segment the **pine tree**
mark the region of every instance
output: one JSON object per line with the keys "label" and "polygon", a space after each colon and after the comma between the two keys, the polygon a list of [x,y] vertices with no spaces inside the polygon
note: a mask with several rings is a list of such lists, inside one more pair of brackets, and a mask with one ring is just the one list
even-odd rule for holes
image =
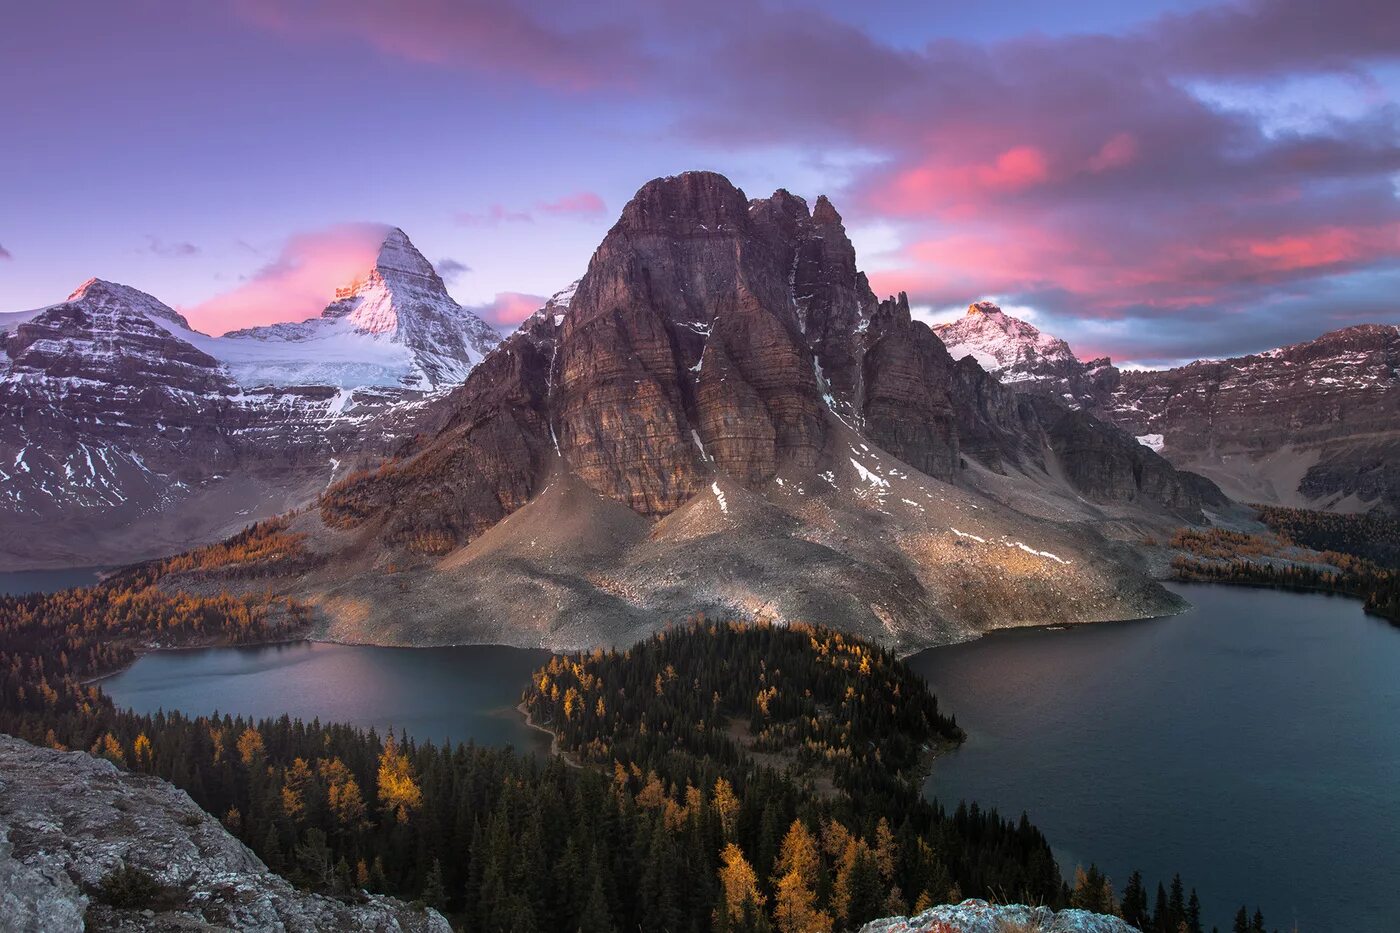
{"label": "pine tree", "polygon": [[434,858],[428,873],[424,881],[420,899],[425,905],[441,912],[446,910],[447,902],[446,891],[442,873],[442,867],[439,859]]}
{"label": "pine tree", "polygon": [[1191,890],[1187,908],[1187,925],[1189,933],[1203,933],[1201,918],[1201,905],[1195,889]]}

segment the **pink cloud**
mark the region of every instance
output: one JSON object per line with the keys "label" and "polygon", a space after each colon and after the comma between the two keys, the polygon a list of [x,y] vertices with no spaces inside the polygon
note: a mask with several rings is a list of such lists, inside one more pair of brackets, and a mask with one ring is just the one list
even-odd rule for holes
{"label": "pink cloud", "polygon": [[469,306],[469,310],[475,313],[484,320],[500,329],[508,331],[522,322],[545,304],[546,297],[531,294],[512,292],[500,292],[490,302],[480,305]]}
{"label": "pink cloud", "polygon": [[454,214],[454,219],[460,224],[466,226],[497,226],[504,223],[524,222],[533,222],[533,216],[527,211],[510,210],[500,203],[494,203],[482,212],[459,211]]}
{"label": "pink cloud", "polygon": [[588,191],[568,195],[551,202],[542,202],[537,206],[541,212],[552,215],[569,215],[595,217],[606,214],[606,204],[598,194]]}
{"label": "pink cloud", "polygon": [[967,207],[989,196],[1016,193],[1043,183],[1051,176],[1045,152],[1035,146],[1018,145],[1006,149],[987,162],[950,163],[940,158],[935,158],[914,167],[897,172],[891,177],[876,184],[869,195],[872,202],[885,213],[899,215],[935,213],[950,208]]}
{"label": "pink cloud", "polygon": [[513,209],[499,203],[492,204],[483,212],[460,211],[453,215],[457,222],[465,226],[498,226],[505,223],[529,223],[534,221],[536,212],[552,217],[573,217],[583,219],[593,219],[606,214],[606,204],[597,193],[584,191],[560,197],[554,201],[537,201],[533,210]]}
{"label": "pink cloud", "polygon": [[1125,167],[1133,163],[1138,158],[1139,150],[1136,138],[1130,133],[1120,132],[1109,138],[1088,162],[1088,169],[1093,172],[1103,172]]}
{"label": "pink cloud", "polygon": [[196,328],[214,334],[247,327],[279,322],[304,320],[319,314],[333,298],[337,288],[350,284],[371,270],[389,227],[380,224],[360,223],[342,225],[289,237],[275,260],[253,274],[241,285],[228,292],[182,310]]}
{"label": "pink cloud", "polygon": [[603,22],[583,22],[560,11],[541,17],[524,4],[483,0],[234,0],[235,10],[255,26],[301,40],[339,42],[349,37],[388,55],[422,64],[520,76],[542,86],[573,91],[628,85],[649,70],[649,62],[626,19],[605,17]]}

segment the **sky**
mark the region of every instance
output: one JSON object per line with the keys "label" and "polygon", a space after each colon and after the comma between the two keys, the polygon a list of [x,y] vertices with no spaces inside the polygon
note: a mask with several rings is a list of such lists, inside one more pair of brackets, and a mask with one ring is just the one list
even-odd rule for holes
{"label": "sky", "polygon": [[1400,8],[1391,0],[917,2],[810,0],[615,0],[606,4],[506,0],[250,0],[66,2],[7,8],[0,63],[0,312],[53,304],[93,275],[150,291],[208,332],[312,316],[367,264],[386,225],[400,226],[439,269],[456,299],[506,329],[578,275],[628,198],[648,179],[695,168],[721,171],[754,198],[784,187],[811,200],[824,192],[838,207],[878,294],[906,290],[922,318],[940,321],[989,296],[1089,355],[1146,365],[1251,352],[1360,322],[1400,323]]}

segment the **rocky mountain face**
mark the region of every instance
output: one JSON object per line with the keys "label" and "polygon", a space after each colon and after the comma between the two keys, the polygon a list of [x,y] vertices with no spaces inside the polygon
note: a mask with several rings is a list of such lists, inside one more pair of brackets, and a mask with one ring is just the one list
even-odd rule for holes
{"label": "rocky mountain face", "polygon": [[0,545],[0,559],[8,568],[112,563],[169,551],[231,533],[249,522],[307,502],[339,473],[387,454],[414,432],[431,398],[455,384],[498,339],[489,327],[447,297],[441,280],[398,230],[389,233],[373,267],[316,320],[214,339],[194,331],[180,314],[143,291],[91,279],[58,305],[8,317],[0,365],[0,517],[17,532]]}
{"label": "rocky mountain face", "polygon": [[[418,909],[384,896],[368,895],[355,904],[301,891],[273,872],[182,791],[157,778],[120,771],[110,762],[81,753],[40,748],[8,736],[0,736],[0,909],[4,928],[39,933],[71,933],[83,930],[138,931],[197,930],[372,930],[381,933],[451,933],[449,923],[433,909]],[[103,879],[120,866],[147,872],[164,889],[164,895],[148,906],[106,904],[101,891]]]}
{"label": "rocky mountain face", "polygon": [[1124,372],[1102,408],[1107,416],[1133,434],[1160,439],[1162,453],[1177,464],[1209,476],[1240,499],[1353,511],[1375,508],[1400,514],[1400,326],[1360,325],[1325,334],[1314,340],[1242,358],[1201,362],[1162,372]]}
{"label": "rocky mountain face", "polygon": [[1118,373],[1108,358],[1080,361],[1064,340],[1044,333],[1032,325],[1007,314],[993,302],[981,301],[970,305],[966,315],[957,321],[937,325],[933,328],[955,359],[971,356],[986,371],[1017,390],[1055,397],[1070,407],[1081,407],[1096,411],[1099,402],[1116,384]]}
{"label": "rocky mountain face", "polygon": [[[703,608],[835,622],[902,646],[944,640],[1035,613],[1075,620],[1167,611],[1173,604],[1091,527],[1126,515],[1175,524],[1225,500],[1209,483],[1187,478],[1121,431],[1105,425],[1089,439],[1063,422],[1066,411],[1016,394],[971,360],[955,361],[929,327],[912,319],[904,296],[879,303],[858,270],[839,215],[824,198],[814,208],[785,191],[753,201],[718,174],[688,173],[644,185],[599,246],[579,284],[521,327],[433,409],[434,428],[383,467],[346,478],[321,496],[319,515],[298,516],[295,527],[327,558],[321,571],[288,586],[322,607],[334,638],[409,643],[486,640],[573,647],[632,638],[665,616]],[[1032,502],[1031,517],[1006,505],[1013,497]],[[1083,469],[1062,469],[1066,455],[1090,461]]]}
{"label": "rocky mountain face", "polygon": [[1056,399],[1126,430],[1181,469],[1207,476],[1237,499],[1353,511],[1375,508],[1394,513],[1400,509],[1400,327],[1365,324],[1332,332],[1311,341],[1240,358],[1200,362],[1166,371],[1120,371],[1104,358],[1081,363],[1064,343],[984,302],[972,306],[964,319],[935,328],[955,356],[970,356],[1019,393]]}

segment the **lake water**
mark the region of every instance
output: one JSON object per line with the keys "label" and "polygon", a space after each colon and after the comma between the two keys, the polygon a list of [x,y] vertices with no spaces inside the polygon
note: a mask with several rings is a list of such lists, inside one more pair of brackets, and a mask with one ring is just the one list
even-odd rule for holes
{"label": "lake water", "polygon": [[[1395,884],[1400,875],[1400,631],[1344,599],[1255,589],[1185,585],[1174,587],[1197,606],[1183,616],[1155,621],[1002,632],[971,643],[927,651],[911,659],[969,735],[968,743],[937,762],[927,792],[952,805],[966,797],[1016,817],[1024,809],[1049,838],[1065,870],[1092,859],[1121,887],[1132,869],[1141,868],[1152,886],[1177,872],[1201,894],[1209,922],[1227,930],[1240,902],[1261,906],[1271,928],[1361,933],[1400,930]],[[168,652],[149,655],[103,685],[117,703],[135,708],[293,716],[406,729],[415,736],[547,749],[547,736],[525,726],[514,709],[526,679],[548,654],[495,647],[404,649],[298,644],[269,647]]]}
{"label": "lake water", "polygon": [[1184,615],[1163,620],[997,633],[978,641],[924,652],[911,660],[970,736],[964,746],[938,761],[925,791],[952,806],[965,797],[1017,817],[1023,809],[1049,838],[1064,869],[1094,860],[1120,887],[1134,868],[1142,869],[1151,886],[1178,871],[1200,894],[1210,922],[1228,930],[1240,902],[1262,906],[1269,928],[1310,931],[1400,931],[1396,884],[1400,877],[1400,629],[1362,612],[1359,602],[1321,595],[1204,585],[1172,586],[1197,607]]}
{"label": "lake water", "polygon": [[420,740],[474,742],[489,745],[512,745],[523,751],[548,751],[549,735],[527,726],[515,708],[532,672],[549,659],[550,653],[493,646],[469,646],[426,649],[388,648],[300,642],[281,645],[167,651],[146,655],[129,669],[102,682],[103,689],[118,704],[143,712],[178,710],[190,714],[211,714],[216,711],[267,719],[287,714],[299,719],[344,722],[359,726],[403,730]]}
{"label": "lake water", "polygon": [[7,571],[0,572],[0,595],[22,594],[32,592],[55,592],[73,587],[88,586],[98,582],[101,572],[108,568],[98,567],[86,567],[49,570]]}

